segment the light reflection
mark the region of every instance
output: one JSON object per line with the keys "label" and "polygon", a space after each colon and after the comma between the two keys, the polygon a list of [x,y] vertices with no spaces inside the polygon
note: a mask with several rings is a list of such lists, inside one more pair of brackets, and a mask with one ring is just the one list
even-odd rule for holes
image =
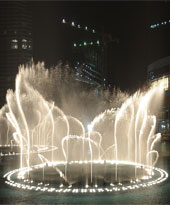
{"label": "light reflection", "polygon": [[[33,180],[25,179],[24,175],[34,169],[38,169],[42,167],[42,164],[36,165],[31,167],[27,167],[20,169],[16,169],[7,173],[3,176],[6,180],[5,179],[5,183],[11,186],[16,187],[20,189],[47,192],[54,192],[61,193],[59,192],[67,193],[65,192],[80,193],[92,193],[99,192],[97,193],[104,192],[115,192],[131,190],[148,187],[164,182],[168,177],[168,173],[162,169],[144,165],[127,162],[122,162],[120,161],[117,163],[122,164],[129,164],[137,166],[143,166],[146,171],[150,174],[153,173],[159,175],[158,177],[151,180],[149,176],[144,176],[142,177],[142,181],[138,179],[134,181],[130,180],[129,184],[119,182],[117,186],[112,183],[108,187],[104,188],[100,188],[96,183],[94,187],[87,185],[82,189],[83,188],[73,188],[73,186],[72,185],[66,186],[62,184],[60,184],[58,188],[56,187],[51,187],[54,185],[50,184],[46,184],[44,185],[42,181],[36,184]],[[14,178],[15,180],[15,175],[18,175],[18,177],[22,183],[17,182],[12,180]],[[57,162],[53,164],[59,164],[59,162]],[[89,161],[85,163],[92,163]],[[108,163],[113,164],[111,161]],[[73,161],[72,163],[78,163]]]}

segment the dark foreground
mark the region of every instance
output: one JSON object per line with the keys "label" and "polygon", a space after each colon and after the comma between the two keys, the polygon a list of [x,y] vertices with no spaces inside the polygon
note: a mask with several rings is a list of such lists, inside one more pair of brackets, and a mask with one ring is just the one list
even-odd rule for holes
{"label": "dark foreground", "polygon": [[[106,194],[108,193],[93,194],[95,193],[89,194],[58,194],[46,193],[29,191],[25,191],[13,188],[5,184],[2,178],[3,174],[16,166],[17,162],[16,158],[11,157],[6,160],[1,158],[0,173],[0,204],[170,204],[170,178],[165,182],[163,184],[154,186],[150,188],[145,189],[135,190],[131,192],[118,193]],[[157,167],[165,169],[170,176],[170,142],[161,143],[161,154],[158,164],[157,162]]]}

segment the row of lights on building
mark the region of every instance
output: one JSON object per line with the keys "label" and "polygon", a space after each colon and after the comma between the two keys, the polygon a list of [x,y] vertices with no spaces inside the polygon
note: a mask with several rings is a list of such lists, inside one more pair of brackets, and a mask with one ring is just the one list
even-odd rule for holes
{"label": "row of lights on building", "polygon": [[[79,73],[79,70],[76,65],[75,68],[77,71],[76,76],[80,76],[83,77],[83,76],[89,80],[93,80],[92,79],[85,75],[81,75],[83,74]],[[85,72],[87,72],[84,68],[83,70]],[[88,72],[88,73],[89,73],[90,72]]]}
{"label": "row of lights on building", "polygon": [[96,76],[84,69],[83,70],[83,71],[92,77],[97,79],[102,80],[100,79]]}
{"label": "row of lights on building", "polygon": [[[90,76],[94,79],[92,80],[97,79],[101,81],[101,79],[97,76],[96,76],[88,71],[88,70],[92,70],[92,68],[90,66],[83,63],[82,66],[83,64],[83,69],[82,70],[84,71],[84,75],[81,75],[83,74],[79,73],[79,70],[77,66],[75,66],[75,68],[77,71],[76,76],[80,76],[83,77],[84,76],[86,78],[91,81],[92,79],[88,76]],[[79,65],[79,62],[77,62],[77,65]]]}
{"label": "row of lights on building", "polygon": [[[1,34],[4,35],[8,35],[6,34],[10,35],[13,34],[11,35],[16,34],[14,35],[20,34],[20,32],[16,30],[12,31],[14,30],[10,31],[12,30],[3,30]],[[28,35],[31,36],[33,34],[30,32],[28,32]]]}
{"label": "row of lights on building", "polygon": [[[92,70],[92,67],[84,63],[82,65],[86,67],[88,69]],[[80,62],[77,62],[77,65],[80,65]],[[95,72],[99,74],[99,73],[95,71]],[[74,67],[77,68],[77,67],[78,66]]]}
{"label": "row of lights on building", "polygon": [[150,25],[150,28],[153,29],[158,27],[162,25],[166,25],[166,24],[170,23],[170,19],[169,21],[163,21],[160,23]]}
{"label": "row of lights on building", "polygon": [[76,75],[77,76],[79,76],[80,74],[80,76],[85,78],[91,81],[92,79],[85,75],[83,75],[77,72]]}
{"label": "row of lights on building", "polygon": [[95,29],[88,29],[88,27],[86,26],[82,27],[84,26],[80,26],[80,24],[75,24],[75,22],[71,22],[70,24],[70,22],[66,22],[66,20],[64,19],[62,19],[62,23],[66,24],[67,23],[74,27],[81,29],[85,29],[83,30],[88,31],[92,33],[96,33]]}
{"label": "row of lights on building", "polygon": [[[93,70],[92,67],[87,64],[83,63],[81,64],[86,67],[86,68],[91,70],[91,71],[95,72],[100,75],[100,73],[98,73],[98,72]],[[80,62],[77,62],[77,65],[80,65]],[[76,68],[77,68],[77,67],[76,66]]]}
{"label": "row of lights on building", "polygon": [[79,47],[84,46],[92,45],[90,46],[96,45],[100,45],[100,43],[98,39],[96,42],[88,42],[90,43],[84,42],[79,44],[75,43],[74,42],[74,47],[78,47],[79,45]]}

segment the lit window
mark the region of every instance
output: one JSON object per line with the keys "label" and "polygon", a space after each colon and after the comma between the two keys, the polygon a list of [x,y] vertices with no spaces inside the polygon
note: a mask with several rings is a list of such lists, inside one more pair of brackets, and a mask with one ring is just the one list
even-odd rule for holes
{"label": "lit window", "polygon": [[89,27],[85,26],[85,30],[88,30],[88,28]]}
{"label": "lit window", "polygon": [[62,19],[62,23],[66,23],[65,19]]}
{"label": "lit window", "polygon": [[149,27],[153,29],[157,27],[157,25],[155,24],[153,25],[152,25]]}
{"label": "lit window", "polygon": [[75,26],[75,24],[76,23],[72,22],[72,26]]}
{"label": "lit window", "polygon": [[98,39],[97,44],[99,44],[99,40]]}
{"label": "lit window", "polygon": [[82,44],[79,44],[79,46],[82,46]]}
{"label": "lit window", "polygon": [[32,49],[32,44],[30,40],[28,44],[28,49]]}
{"label": "lit window", "polygon": [[168,77],[163,77],[165,78],[162,78],[152,82],[151,85],[154,87],[160,85],[162,85],[164,89],[164,90],[168,90],[169,86],[169,84]]}
{"label": "lit window", "polygon": [[26,39],[22,39],[22,49],[27,49],[27,40]]}
{"label": "lit window", "polygon": [[152,81],[155,77],[153,74],[151,77],[151,79]]}
{"label": "lit window", "polygon": [[27,45],[26,44],[22,44],[22,49],[27,49]]}
{"label": "lit window", "polygon": [[80,28],[80,25],[78,23],[78,28]]}
{"label": "lit window", "polygon": [[93,28],[92,32],[95,33],[95,30]]}
{"label": "lit window", "polygon": [[86,44],[88,43],[84,42],[84,46],[88,45]]}
{"label": "lit window", "polygon": [[74,43],[74,47],[76,47],[76,43]]}
{"label": "lit window", "polygon": [[93,45],[93,42],[89,43],[92,45]]}
{"label": "lit window", "polygon": [[18,40],[14,39],[12,40],[11,41],[11,49],[18,49]]}

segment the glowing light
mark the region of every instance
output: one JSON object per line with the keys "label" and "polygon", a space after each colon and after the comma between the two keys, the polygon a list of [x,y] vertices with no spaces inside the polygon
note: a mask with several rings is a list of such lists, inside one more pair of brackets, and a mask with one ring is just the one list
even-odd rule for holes
{"label": "glowing light", "polygon": [[[30,151],[30,155],[31,154],[35,153],[34,154],[42,153],[46,152],[45,153],[53,151],[58,149],[57,147],[53,146],[54,147],[42,145],[42,148],[38,149],[37,151],[33,150]],[[24,152],[13,152],[15,151],[7,153],[2,153],[1,151],[0,156],[5,157],[10,156],[21,155],[25,155],[28,153]],[[11,145],[4,145],[0,145],[0,147],[5,148],[5,147],[9,147],[12,149],[12,147],[16,147],[20,148],[21,150],[21,146],[19,145],[12,145],[13,146],[11,147]],[[36,147],[35,145],[34,147]]]}
{"label": "glowing light", "polygon": [[[156,169],[153,166],[158,158],[159,154],[154,148],[155,143],[159,140],[160,136],[155,134],[156,122],[156,117],[149,115],[149,107],[155,94],[162,94],[159,87],[153,87],[148,91],[143,93],[138,92],[124,100],[120,108],[113,108],[105,111],[94,118],[92,122],[88,124],[86,129],[81,121],[74,117],[65,115],[63,111],[53,102],[49,102],[35,89],[30,85],[29,79],[37,72],[39,78],[43,73],[48,81],[49,72],[46,68],[41,69],[43,65],[39,64],[37,70],[31,69],[20,69],[16,79],[16,92],[8,91],[7,100],[8,113],[6,115],[9,124],[12,126],[13,138],[19,145],[20,151],[20,169],[15,170],[4,176],[7,183],[19,188],[27,189],[31,189],[35,191],[85,193],[120,191],[125,191],[129,189],[137,189],[145,185],[150,186],[165,180],[167,176],[163,170]],[[41,170],[44,178],[44,171],[54,169],[57,173],[57,179],[61,178],[60,184],[53,186],[50,182],[48,186],[40,180],[38,183],[32,179],[27,180],[27,176],[35,169]],[[69,167],[73,166],[77,168],[88,167],[88,176],[83,184],[84,189],[74,186],[70,186],[72,183]],[[100,167],[104,168],[109,165],[114,170],[112,178],[105,187],[102,188],[95,178],[96,167]],[[134,176],[129,176],[129,184],[128,186],[118,178],[120,164],[134,166],[135,171]],[[144,171],[143,176],[149,175],[144,184],[140,181],[141,179],[137,173],[138,169]],[[85,71],[89,74],[90,66],[84,63],[80,63],[82,70],[81,77]],[[39,165],[32,166],[32,153],[37,153]],[[34,106],[32,110],[27,109],[27,103]],[[50,149],[53,149],[49,155],[42,155]],[[11,156],[11,153],[1,153],[2,156]],[[83,44],[76,44],[76,46],[88,45],[85,41]],[[55,153],[54,148],[57,143],[58,149]],[[99,39],[95,44],[100,44]]]}
{"label": "glowing light", "polygon": [[88,124],[87,127],[88,131],[91,131],[92,129],[92,124]]}
{"label": "glowing light", "polygon": [[[168,178],[168,173],[165,171],[159,168],[155,168],[153,167],[140,164],[137,164],[133,162],[127,162],[119,161],[119,164],[129,164],[140,167],[143,166],[149,172],[156,172],[157,174],[157,178],[151,179],[147,176],[145,176],[141,179],[145,181],[143,182],[140,181],[142,180],[136,179],[133,184],[127,183],[127,182],[124,184],[119,182],[117,186],[111,183],[109,187],[103,188],[98,186],[100,185],[96,185],[93,188],[86,184],[84,189],[74,188],[70,185],[65,187],[63,184],[60,184],[59,187],[54,187],[54,185],[52,184],[47,184],[45,185],[41,182],[37,183],[37,186],[36,183],[32,181],[34,180],[26,180],[24,179],[24,175],[34,169],[38,169],[43,166],[42,165],[42,164],[32,166],[31,168],[26,167],[21,169],[16,169],[7,173],[2,177],[6,179],[5,183],[11,186],[26,190],[32,190],[46,192],[61,192],[66,193],[64,192],[81,193],[88,193],[86,192],[92,193],[99,192],[97,193],[104,192],[115,192],[133,190],[145,187],[149,187],[163,182]],[[19,175],[19,181],[15,182],[15,175]],[[111,161],[107,161],[107,163],[113,164],[113,162]],[[61,162],[55,162],[57,164]],[[30,185],[33,183],[35,185]],[[72,163],[76,163],[78,162],[74,162]]]}
{"label": "glowing light", "polygon": [[169,88],[169,82],[168,77],[165,77],[161,78],[157,80],[151,82],[151,85],[152,87],[161,86],[159,87],[165,90],[168,90]]}

